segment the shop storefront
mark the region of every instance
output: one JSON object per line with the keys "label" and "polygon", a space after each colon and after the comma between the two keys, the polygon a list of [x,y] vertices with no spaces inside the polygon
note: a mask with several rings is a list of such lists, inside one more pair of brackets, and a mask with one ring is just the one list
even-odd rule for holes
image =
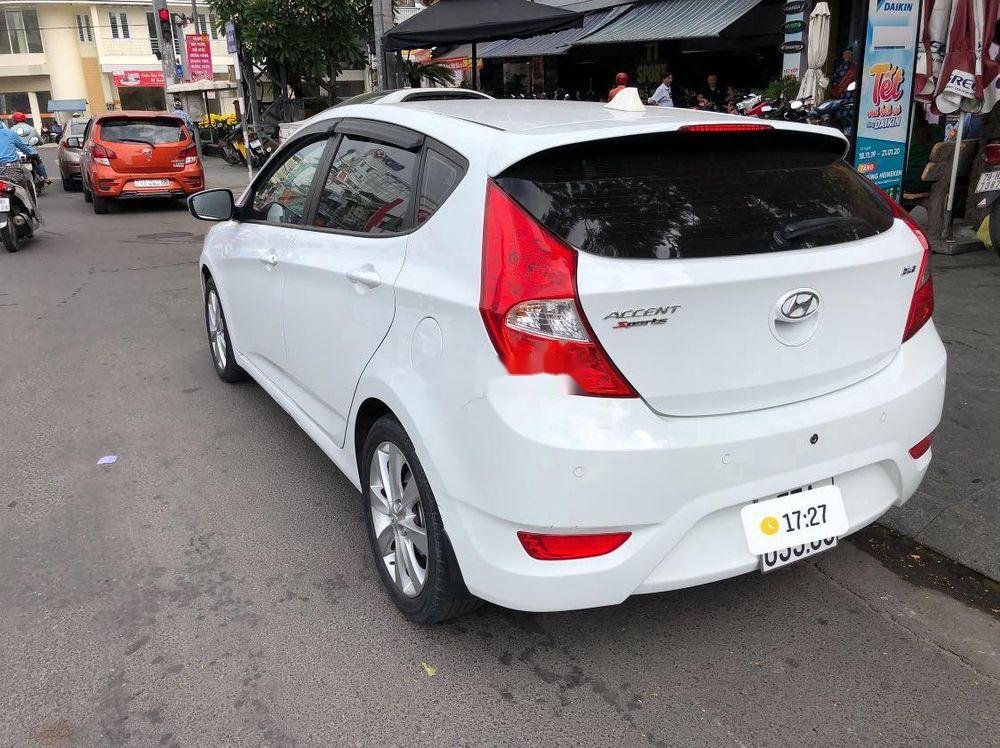
{"label": "shop storefront", "polygon": [[[675,102],[684,104],[686,93],[703,89],[707,75],[714,72],[723,88],[760,89],[781,78],[786,58],[781,46],[786,42],[790,9],[807,17],[813,2],[790,3],[779,0],[659,0],[625,3],[611,1],[604,3],[590,3],[582,27],[522,40],[505,40],[483,45],[480,55],[487,61],[482,75],[483,89],[494,95],[553,96],[557,91],[574,99],[599,100],[605,98],[618,72],[625,72],[644,97],[653,93],[668,69],[674,76]],[[862,35],[863,12],[859,15],[855,6],[863,7],[862,0],[827,0],[831,10],[830,45],[827,56],[827,75],[831,75],[842,50]]]}
{"label": "shop storefront", "polygon": [[113,82],[116,89],[121,109],[126,110],[137,110],[156,111],[161,110],[165,107],[164,76],[161,70],[126,70],[112,74]]}

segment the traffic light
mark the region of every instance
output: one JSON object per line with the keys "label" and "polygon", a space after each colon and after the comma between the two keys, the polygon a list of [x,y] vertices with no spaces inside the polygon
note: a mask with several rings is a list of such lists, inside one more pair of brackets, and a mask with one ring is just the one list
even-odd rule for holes
{"label": "traffic light", "polygon": [[173,59],[173,39],[172,18],[171,13],[168,8],[166,0],[154,0],[152,2],[159,42],[159,50],[161,59]]}

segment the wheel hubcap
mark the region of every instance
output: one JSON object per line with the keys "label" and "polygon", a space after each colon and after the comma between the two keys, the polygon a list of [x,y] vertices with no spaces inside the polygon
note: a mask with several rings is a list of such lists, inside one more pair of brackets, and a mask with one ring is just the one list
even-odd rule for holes
{"label": "wheel hubcap", "polygon": [[427,536],[424,509],[415,478],[402,451],[390,442],[383,442],[375,451],[370,466],[369,499],[378,552],[396,587],[406,596],[415,597],[421,592],[427,580]]}
{"label": "wheel hubcap", "polygon": [[214,360],[220,371],[225,369],[227,361],[225,330],[225,323],[217,294],[213,289],[209,294],[206,306],[209,338]]}

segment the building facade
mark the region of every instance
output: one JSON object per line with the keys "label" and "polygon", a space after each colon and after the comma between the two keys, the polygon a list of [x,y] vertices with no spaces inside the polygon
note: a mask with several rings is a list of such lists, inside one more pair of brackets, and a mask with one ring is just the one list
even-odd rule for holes
{"label": "building facade", "polygon": [[[67,2],[63,0],[37,0],[31,3],[0,2],[0,116],[23,110],[38,128],[45,117],[49,100],[84,100],[86,114],[113,109],[163,109],[165,98],[161,61],[154,55],[158,48],[151,3],[140,0],[119,0],[115,2]],[[207,4],[198,5],[197,26],[190,22],[183,32],[209,34],[215,80],[233,80],[235,60],[227,51],[226,40]],[[210,93],[209,109],[223,113],[233,111],[234,90]],[[191,15],[191,2],[169,5],[173,13]],[[178,51],[183,40],[174,40]]]}

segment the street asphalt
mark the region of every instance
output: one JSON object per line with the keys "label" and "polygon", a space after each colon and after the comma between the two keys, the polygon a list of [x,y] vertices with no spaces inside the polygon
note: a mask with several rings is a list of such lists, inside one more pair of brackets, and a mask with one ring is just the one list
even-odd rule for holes
{"label": "street asphalt", "polygon": [[[1000,602],[975,609],[928,586],[916,586],[849,541],[810,561],[764,576],[756,574],[688,590],[634,598],[617,607],[542,616],[486,607],[453,623],[428,628],[405,622],[379,588],[367,545],[359,493],[255,383],[229,387],[215,378],[205,337],[196,258],[208,224],[194,221],[180,204],[134,204],[103,217],[55,184],[42,200],[47,227],[17,254],[0,253],[0,745],[481,745],[999,745],[1000,736]],[[970,345],[977,352],[951,371],[950,394],[933,476],[921,496],[920,532],[959,535],[957,544],[996,554],[997,452],[996,313],[971,332],[961,327],[962,310],[989,296],[996,311],[997,257],[981,253],[938,265],[938,315],[951,351]],[[965,532],[940,518],[975,511],[985,524]],[[212,179],[239,181],[235,173],[213,166]]]}

